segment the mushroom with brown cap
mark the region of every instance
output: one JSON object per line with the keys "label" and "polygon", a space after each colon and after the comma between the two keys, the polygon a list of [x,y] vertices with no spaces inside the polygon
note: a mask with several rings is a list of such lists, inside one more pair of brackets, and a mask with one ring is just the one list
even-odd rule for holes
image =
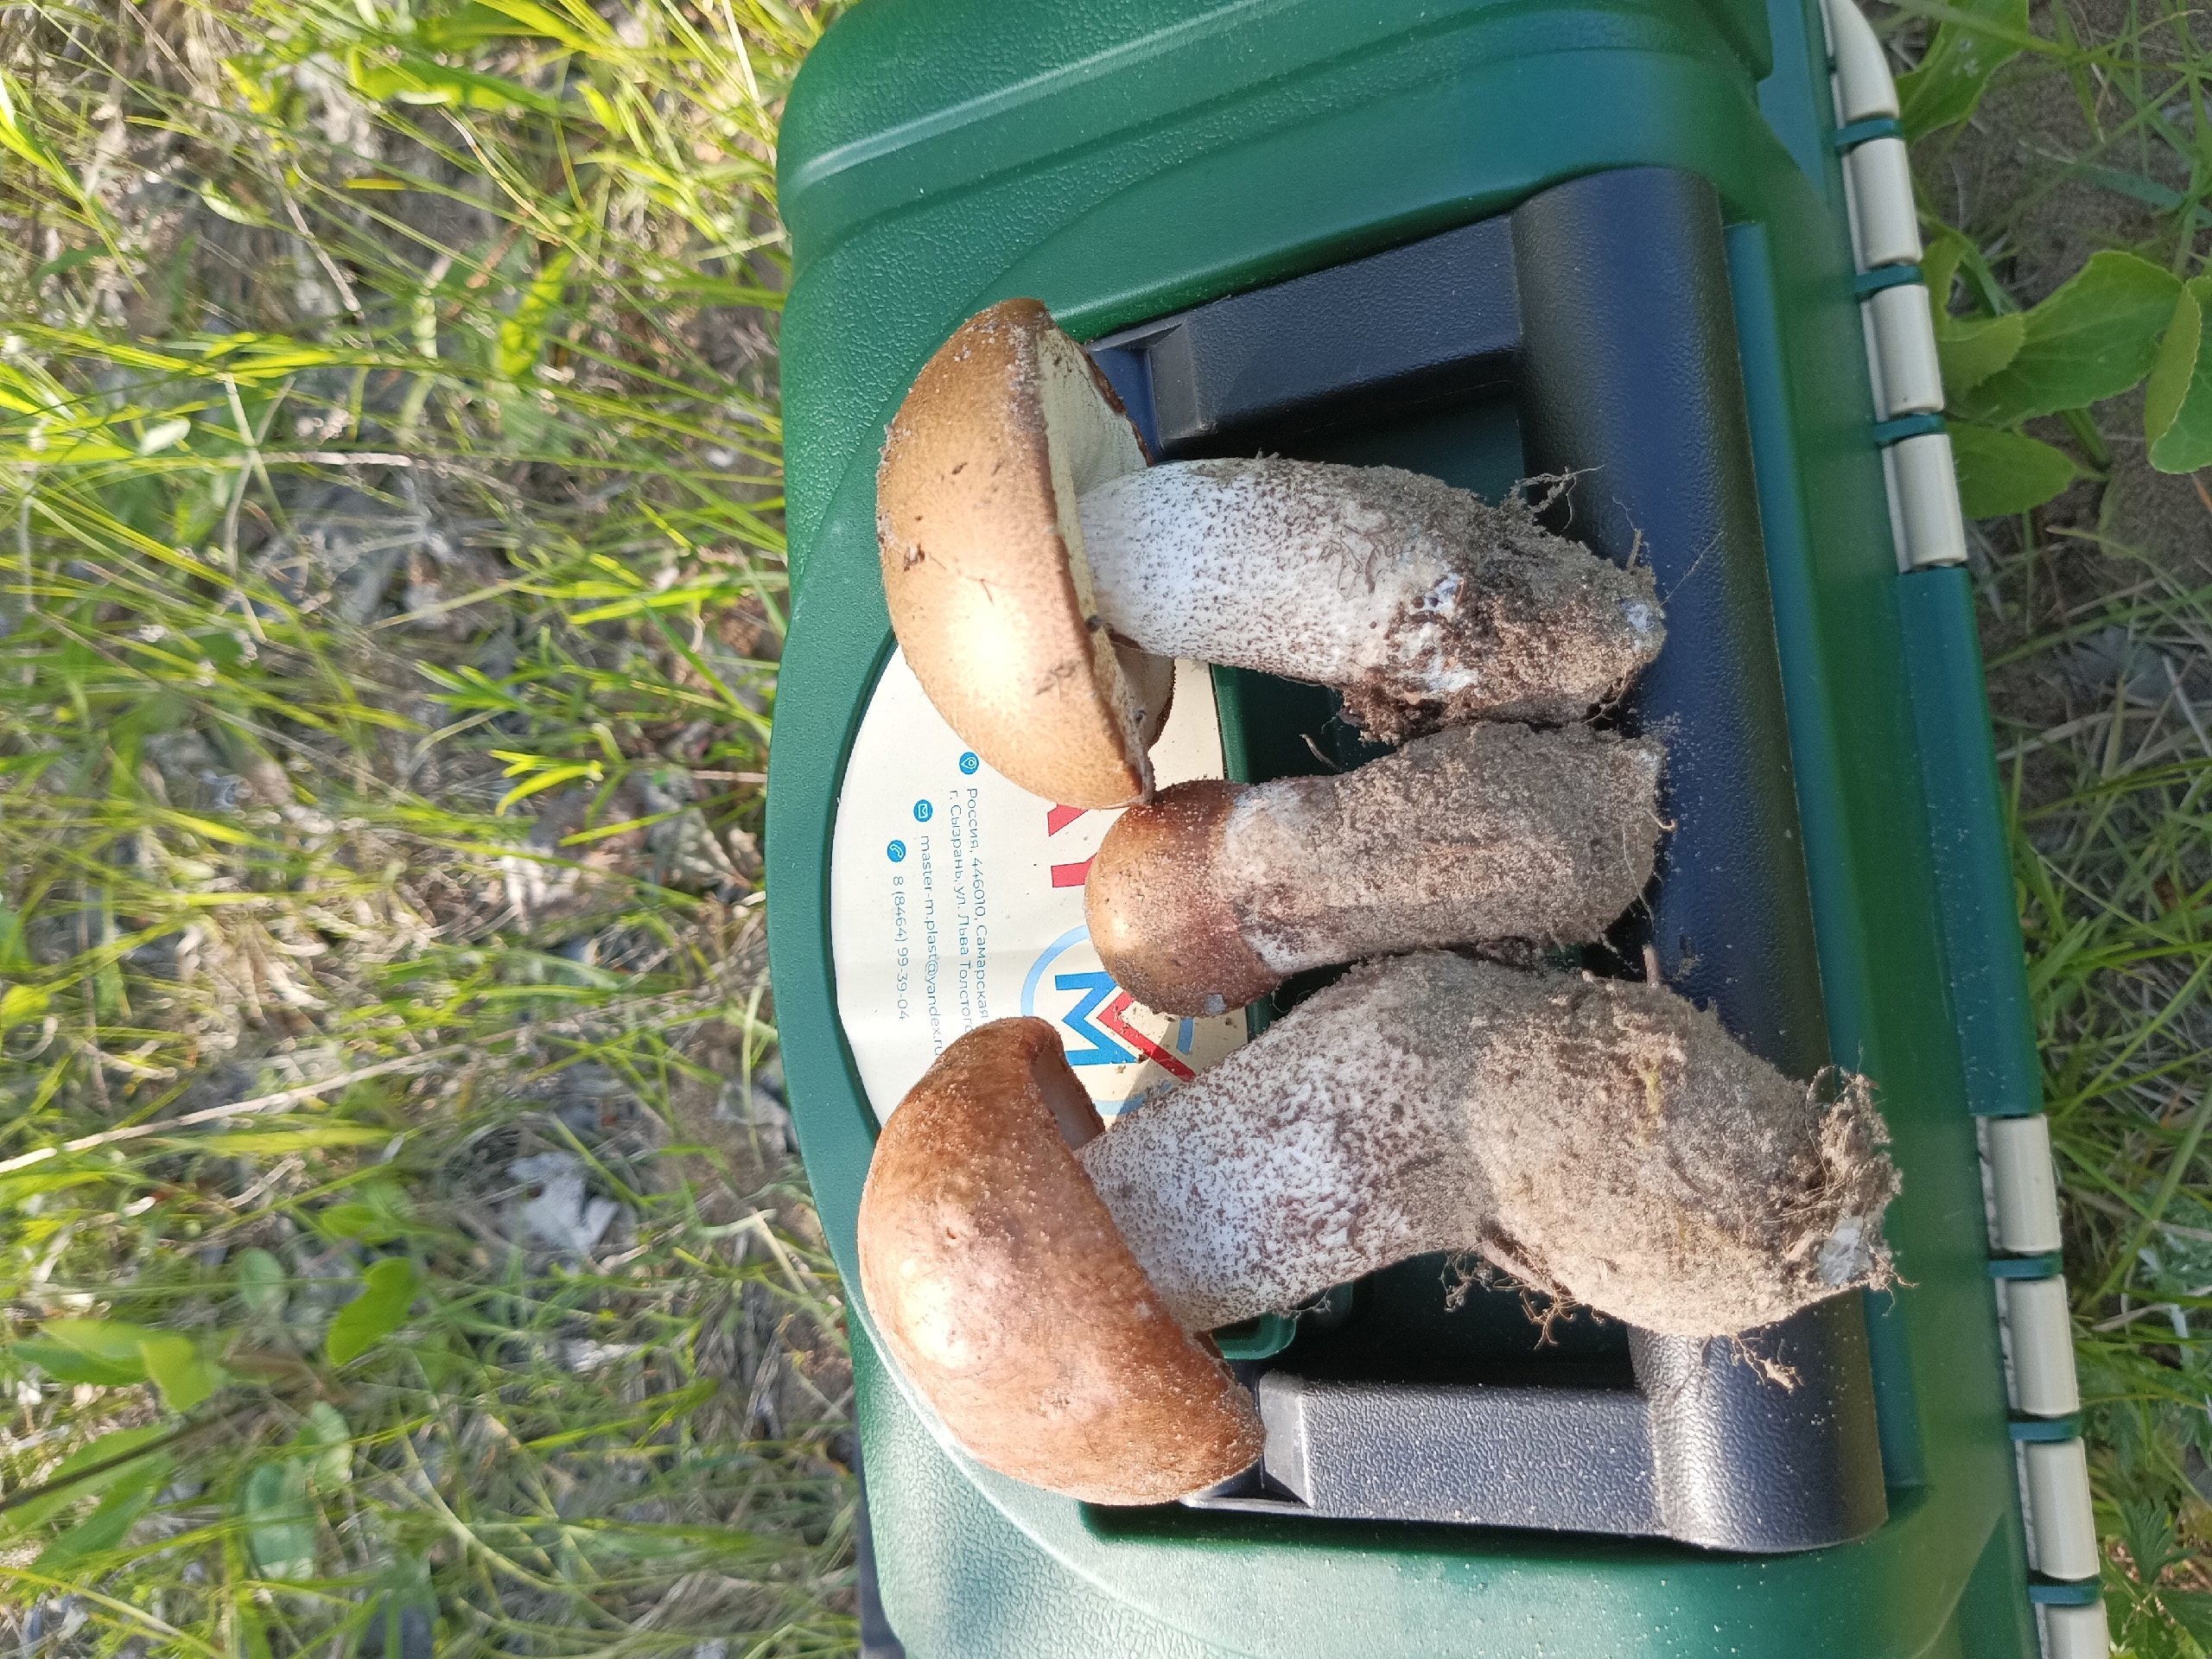
{"label": "mushroom with brown cap", "polygon": [[1153,1290],[1071,1151],[1095,1139],[1101,1125],[1051,1026],[1030,1017],[984,1024],[950,1044],[886,1124],[871,1166],[859,1216],[861,1287],[893,1357],[960,1443],[991,1468],[1094,1503],[1138,1503],[1164,1501],[1229,1479],[1258,1458],[1262,1436],[1253,1404],[1205,1339],[1189,1334]]}
{"label": "mushroom with brown cap", "polygon": [[1649,570],[1621,569],[1544,530],[1518,499],[1495,507],[1438,480],[1399,470],[1270,459],[1183,461],[1147,467],[1140,438],[1103,377],[1035,300],[1007,300],[964,323],[925,366],[890,426],[878,474],[878,543],[893,629],[916,676],[947,722],[1000,772],[1030,791],[1077,806],[1114,807],[1147,798],[1153,784],[1147,749],[1164,721],[1175,657],[1254,669],[1340,687],[1350,717],[1386,741],[1478,717],[1567,722],[1612,694],[1658,652],[1664,632]]}
{"label": "mushroom with brown cap", "polygon": [[1536,1287],[1660,1332],[1722,1337],[1772,1323],[1839,1292],[1891,1277],[1879,1218],[1897,1180],[1863,1079],[1827,1093],[1790,1081],[1731,1040],[1713,1017],[1658,985],[1525,973],[1440,951],[1364,964],[1310,999],[1222,1065],[1089,1138],[1088,1102],[1041,1022],[1001,1020],[956,1042],[894,1113],[876,1150],[860,1214],[862,1289],[894,1358],[958,1439],[987,1464],[1040,1485],[1100,1501],[1142,1502],[1197,1491],[1236,1473],[1258,1453],[1257,1433],[1226,1371],[1185,1331],[1205,1331],[1302,1304],[1325,1289],[1427,1251],[1476,1251]]}
{"label": "mushroom with brown cap", "polygon": [[1593,941],[1638,898],[1654,868],[1662,747],[1653,738],[1622,740],[1579,725],[1543,731],[1507,722],[1447,728],[1343,775],[1283,779],[1255,786],[1211,779],[1177,784],[1124,812],[1108,832],[1088,872],[1084,906],[1090,939],[1111,976],[1147,1007],[1175,1014],[1212,1014],[1252,1001],[1301,969],[1428,947],[1517,938],[1547,945]]}

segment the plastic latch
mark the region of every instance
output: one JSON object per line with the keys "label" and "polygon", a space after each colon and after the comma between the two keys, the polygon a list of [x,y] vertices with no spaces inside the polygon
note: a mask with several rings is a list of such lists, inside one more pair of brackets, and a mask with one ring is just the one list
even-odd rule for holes
{"label": "plastic latch", "polygon": [[1876,291],[1862,302],[1862,322],[1880,369],[1876,377],[1879,413],[1888,421],[1941,411],[1944,399],[1929,289],[1919,284],[1892,284]]}
{"label": "plastic latch", "polygon": [[2030,1582],[2028,1592],[2031,1602],[2037,1605],[2054,1606],[2086,1606],[2094,1605],[2101,1599],[2100,1586],[2095,1580],[2082,1581],[2037,1580]]}
{"label": "plastic latch", "polygon": [[1924,283],[1923,268],[1916,262],[1881,267],[1859,273],[1852,279],[1854,297],[1863,300],[1885,289],[1906,284]]}
{"label": "plastic latch", "polygon": [[1878,445],[1887,446],[1912,437],[1947,431],[1943,417],[1937,413],[1923,412],[1908,415],[1891,420],[1877,423],[1874,428],[1874,438]]}
{"label": "plastic latch", "polygon": [[1896,117],[1878,116],[1849,123],[1835,130],[1831,138],[1833,147],[1840,151],[1874,139],[1886,137],[1903,137],[1904,132],[1901,123]]}

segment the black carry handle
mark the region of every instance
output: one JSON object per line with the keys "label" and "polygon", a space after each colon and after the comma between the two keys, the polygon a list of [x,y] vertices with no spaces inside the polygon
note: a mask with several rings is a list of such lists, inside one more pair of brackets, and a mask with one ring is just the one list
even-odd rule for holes
{"label": "black carry handle", "polygon": [[1552,1382],[1446,1382],[1317,1377],[1284,1367],[1255,1378],[1266,1435],[1264,1478],[1244,1479],[1209,1502],[1211,1507],[1283,1511],[1279,1488],[1312,1515],[1421,1520],[1672,1538],[1711,1548],[1765,1553],[1820,1547],[1871,1532],[1887,1515],[1867,1392],[1865,1326],[1855,1298],[1835,1298],[1741,1342],[1630,1332],[1635,1387],[1606,1386],[1567,1363]]}
{"label": "black carry handle", "polygon": [[[1646,908],[1613,938],[1618,971],[1640,976],[1647,945],[1669,984],[1714,1011],[1735,1037],[1794,1077],[1811,1078],[1828,1057],[1718,198],[1706,181],[1675,170],[1643,168],[1593,175],[1548,190],[1503,217],[1122,332],[1091,346],[1159,457],[1345,449],[1344,435],[1380,426],[1451,431],[1455,410],[1508,409],[1519,425],[1522,471],[1573,479],[1549,509],[1567,532],[1616,561],[1648,561],[1666,607],[1669,643],[1622,711],[1623,722],[1666,737],[1669,834]],[[1761,1551],[1811,1548],[1865,1535],[1887,1516],[1862,1307],[1856,1294],[1837,1298],[1738,1344],[1630,1333],[1633,1383],[1561,1370],[1560,1383],[1307,1374],[1296,1344],[1255,1377],[1269,1434],[1263,1476],[1212,1500],[1216,1506],[1665,1535],[1718,1548]],[[1389,442],[1360,458],[1393,461]]]}

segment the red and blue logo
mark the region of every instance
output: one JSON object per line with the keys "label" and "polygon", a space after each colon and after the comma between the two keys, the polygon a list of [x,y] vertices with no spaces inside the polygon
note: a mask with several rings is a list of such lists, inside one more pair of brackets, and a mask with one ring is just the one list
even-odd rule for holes
{"label": "red and blue logo", "polygon": [[[1187,1080],[1196,1075],[1186,1059],[1195,1040],[1195,1020],[1185,1018],[1176,1028],[1173,1051],[1136,1027],[1127,1019],[1135,999],[1102,969],[1051,971],[1074,948],[1089,943],[1087,927],[1077,925],[1053,942],[1033,963],[1025,980],[1020,1007],[1022,1014],[1056,1020],[1072,1035],[1066,1058],[1073,1066],[1134,1065],[1149,1059],[1177,1079]],[[1043,990],[1049,975],[1052,993]]]}
{"label": "red and blue logo", "polygon": [[[1039,956],[1027,975],[1020,1004],[1023,1015],[1055,1019],[1069,1033],[1066,1059],[1076,1067],[1134,1065],[1149,1059],[1178,1080],[1190,1080],[1196,1073],[1187,1060],[1195,1041],[1195,1020],[1184,1018],[1176,1027],[1173,1051],[1133,1025],[1127,1017],[1135,1005],[1132,995],[1119,986],[1102,967],[1081,968],[1083,957],[1096,962],[1095,953],[1084,950],[1069,970],[1054,972],[1053,967],[1090,940],[1086,926],[1077,925],[1058,938]],[[1056,889],[1083,887],[1092,857],[1050,864],[1050,885]],[[1087,814],[1085,809],[1056,804],[1046,811],[1046,835],[1052,837]],[[1040,997],[1049,1011],[1039,1016]]]}

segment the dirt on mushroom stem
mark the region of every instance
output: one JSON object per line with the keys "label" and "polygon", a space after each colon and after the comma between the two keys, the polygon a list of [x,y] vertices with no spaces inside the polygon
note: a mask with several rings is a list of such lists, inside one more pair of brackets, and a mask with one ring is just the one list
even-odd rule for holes
{"label": "dirt on mushroom stem", "polygon": [[1178,1318],[1205,1329],[1294,1306],[1328,1287],[1428,1250],[1474,1249],[1530,1284],[1652,1330],[1695,1336],[1730,1335],[1772,1323],[1840,1291],[1893,1279],[1879,1217],[1897,1182],[1865,1079],[1821,1088],[1791,1081],[1735,1044],[1712,1015],[1656,985],[1521,972],[1446,952],[1427,952],[1364,965],[1307,1001],[1211,1073],[1147,1103],[1077,1154],[1126,1241]]}
{"label": "dirt on mushroom stem", "polygon": [[1654,868],[1662,747],[1655,738],[1622,740],[1577,725],[1544,731],[1504,721],[1450,727],[1346,773],[1243,785],[1211,781],[1179,785],[1124,814],[1109,831],[1089,874],[1085,911],[1094,943],[1117,982],[1162,1013],[1211,1014],[1251,1001],[1301,969],[1427,947],[1516,939],[1541,946],[1593,941],[1638,898]]}
{"label": "dirt on mushroom stem", "polygon": [[1261,459],[1174,462],[1112,479],[1084,493],[1079,503],[1084,554],[1100,615],[1110,629],[1153,652],[1253,669],[1344,688],[1345,715],[1376,739],[1395,743],[1442,726],[1481,719],[1566,724],[1616,695],[1662,645],[1663,621],[1649,569],[1624,569],[1546,530],[1517,496],[1495,506],[1435,479],[1391,467]]}
{"label": "dirt on mushroom stem", "polygon": [[1226,825],[1224,855],[1245,935],[1270,968],[1281,974],[1410,948],[1511,937],[1551,944],[1593,940],[1636,899],[1650,876],[1658,829],[1656,791],[1662,753],[1656,741],[1617,739],[1576,726],[1547,733],[1510,723],[1486,723],[1441,731],[1344,776],[1284,779],[1249,794]]}

